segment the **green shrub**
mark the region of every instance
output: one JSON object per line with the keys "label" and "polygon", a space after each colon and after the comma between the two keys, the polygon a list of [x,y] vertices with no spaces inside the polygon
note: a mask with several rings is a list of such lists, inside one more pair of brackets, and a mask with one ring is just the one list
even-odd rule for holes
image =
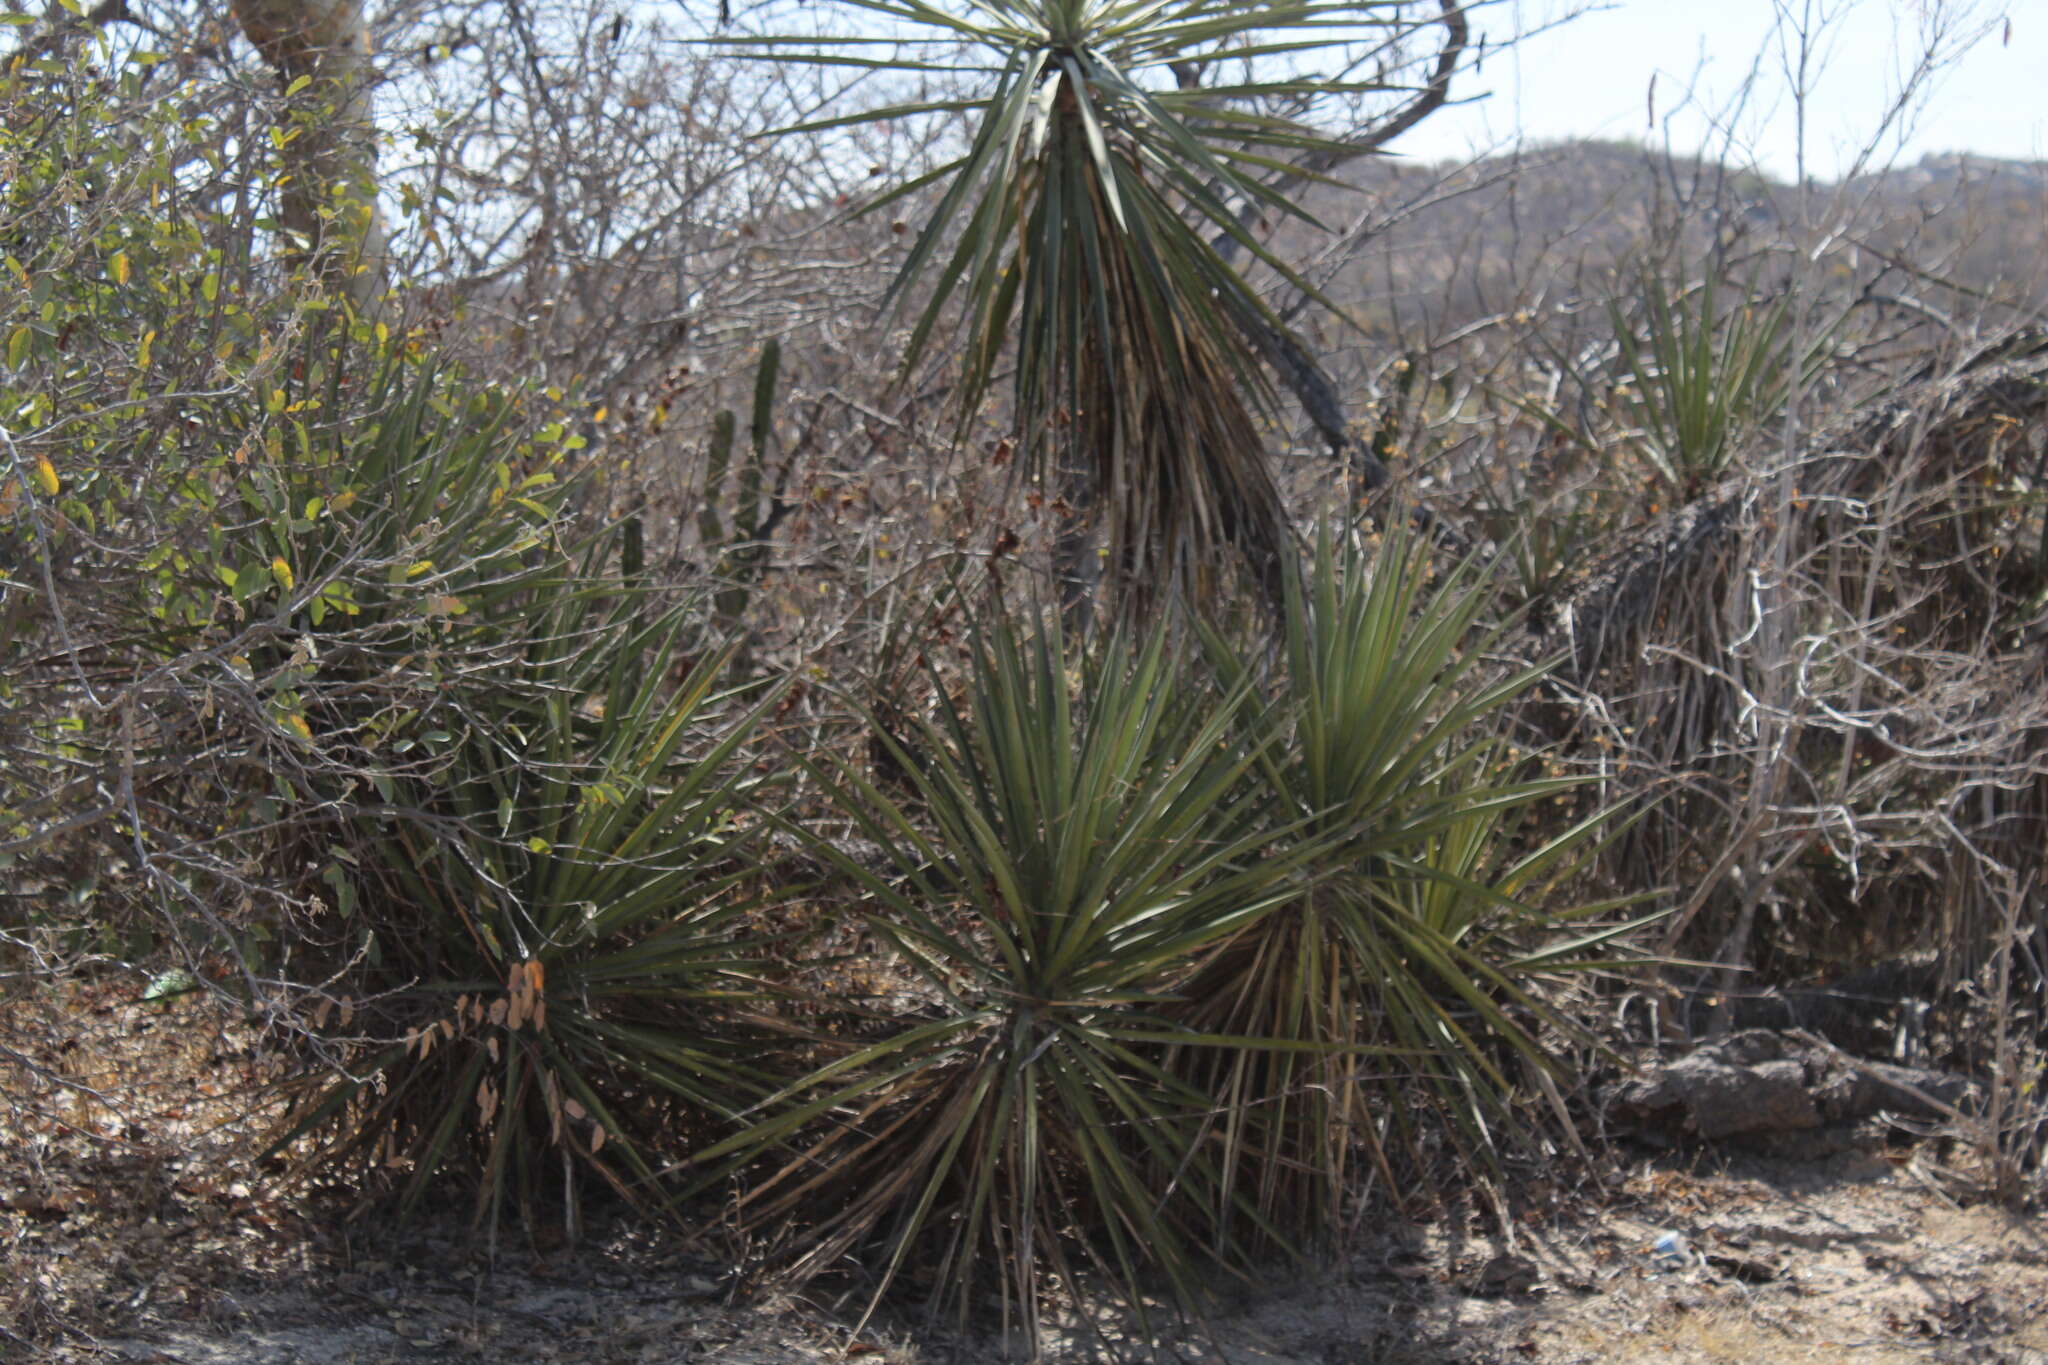
{"label": "green shrub", "polygon": [[315,1018],[327,1042],[282,1144],[318,1132],[308,1164],[405,1171],[400,1207],[411,1208],[450,1173],[475,1180],[480,1219],[515,1205],[531,1217],[543,1182],[576,1166],[640,1201],[665,1202],[656,1162],[673,1159],[707,1120],[732,1115],[770,1089],[758,1048],[737,1038],[731,1016],[758,988],[761,942],[744,928],[757,899],[746,851],[763,826],[752,805],[768,789],[739,752],[775,695],[745,703],[719,690],[731,650],[707,644],[699,604],[664,606],[620,571],[625,528],[611,525],[572,540],[561,462],[575,444],[552,422],[523,437],[522,396],[469,386],[447,369],[398,354],[384,358],[352,402],[345,368],[327,377],[330,409],[353,413],[346,423],[295,426],[292,458],[252,463],[229,483],[249,555],[229,584],[252,618],[272,622],[244,663],[301,750],[272,795],[280,863],[318,868],[326,912],[298,918],[291,941],[302,958],[347,957]]}
{"label": "green shrub", "polygon": [[[259,1010],[292,1013],[291,986],[265,990],[255,977],[278,976],[287,952],[312,968],[365,950],[360,930],[318,912],[344,895],[354,819],[366,807],[422,803],[406,784],[433,786],[470,729],[541,717],[550,684],[533,667],[589,636],[638,630],[608,563],[613,533],[572,541],[559,472],[574,440],[530,412],[538,400],[474,387],[429,361],[344,338],[302,355],[300,377],[272,390],[259,411],[215,437],[234,451],[167,474],[154,503],[156,541],[139,551],[128,597],[102,605],[100,619],[120,629],[128,703],[148,718],[152,763],[137,796],[146,903],[189,961],[216,959],[207,976]],[[177,812],[199,812],[209,828],[202,844]]]}
{"label": "green shrub", "polygon": [[577,1164],[638,1192],[699,1116],[731,1113],[771,1088],[759,1054],[725,1037],[757,978],[745,859],[762,784],[737,752],[766,704],[720,692],[727,652],[706,639],[698,609],[664,603],[620,574],[618,528],[576,528],[569,498],[575,449],[548,396],[479,387],[425,353],[419,337],[355,318],[263,271],[247,185],[265,171],[189,90],[172,101],[142,63],[121,73],[49,63],[0,75],[0,332],[7,556],[0,629],[0,857],[63,909],[12,915],[0,930],[128,957],[221,992],[280,1031],[313,1034],[295,1128],[328,1160],[399,1161],[409,1201],[467,1163],[487,1212],[532,1199],[543,1175]]}
{"label": "green shrub", "polygon": [[[233,936],[224,927],[268,892],[248,877],[228,812],[171,798],[194,767],[261,763],[259,754],[221,753],[203,735],[223,697],[187,682],[232,656],[233,595],[202,560],[231,534],[210,519],[228,470],[253,450],[269,394],[309,326],[310,314],[257,286],[247,248],[252,223],[236,209],[251,175],[216,109],[139,58],[120,70],[103,67],[90,47],[79,60],[29,62],[0,72],[0,428],[0,855],[15,883],[47,889],[0,925],[60,948],[139,957],[161,941],[170,915],[196,931],[191,958]],[[161,638],[167,620],[181,623],[177,639]]]}

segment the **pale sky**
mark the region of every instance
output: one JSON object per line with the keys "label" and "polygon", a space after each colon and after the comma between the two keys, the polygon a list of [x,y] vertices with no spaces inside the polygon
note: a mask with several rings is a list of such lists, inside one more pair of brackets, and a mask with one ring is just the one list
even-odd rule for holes
{"label": "pale sky", "polygon": [[[1426,161],[1503,147],[1517,133],[1534,142],[1586,136],[1671,143],[1677,150],[1720,149],[1732,130],[1732,158],[1789,179],[1796,163],[1795,104],[1774,30],[1779,12],[1821,16],[1820,74],[1808,105],[1808,173],[1832,180],[1872,141],[1922,50],[1929,17],[1949,19],[1950,62],[1939,69],[1903,121],[1880,139],[1874,165],[1916,161],[1927,152],[1965,151],[2018,160],[2048,160],[2048,0],[1983,0],[1962,4],[1907,0],[1618,0],[1497,52],[1492,45],[1513,32],[1542,26],[1568,10],[1564,0],[1501,0],[1476,18],[1491,40],[1481,69],[1462,74],[1454,93],[1489,98],[1438,113],[1392,149]],[[1746,105],[1736,99],[1754,65],[1759,79]],[[1656,124],[1650,123],[1652,75]]]}

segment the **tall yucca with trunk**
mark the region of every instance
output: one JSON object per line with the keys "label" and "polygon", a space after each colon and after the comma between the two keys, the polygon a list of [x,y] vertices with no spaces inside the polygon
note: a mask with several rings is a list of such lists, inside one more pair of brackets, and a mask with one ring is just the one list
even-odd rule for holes
{"label": "tall yucca with trunk", "polygon": [[[928,279],[906,357],[914,364],[955,303],[966,317],[962,415],[976,411],[1001,367],[1014,364],[1013,411],[1026,470],[1081,511],[1106,515],[1111,586],[1202,595],[1215,587],[1219,566],[1235,558],[1276,598],[1289,534],[1259,432],[1274,393],[1257,360],[1285,327],[1214,245],[1224,240],[1306,290],[1245,226],[1260,214],[1308,216],[1256,178],[1292,158],[1342,147],[1300,123],[1261,110],[1369,89],[1364,84],[1292,78],[1253,80],[1261,61],[1298,72],[1299,54],[1399,24],[1401,4],[1227,3],[1222,0],[974,0],[950,10],[914,0],[848,0],[856,6],[932,34],[877,58],[874,35],[798,46],[774,37],[739,41],[753,56],[955,75],[987,93],[898,105],[805,125],[807,131],[926,114],[965,113],[974,133],[964,154],[880,201],[944,184],[890,291],[899,305]],[[1223,57],[1246,81],[1195,86],[1192,73]],[[946,45],[929,61],[915,54],[920,41]]]}

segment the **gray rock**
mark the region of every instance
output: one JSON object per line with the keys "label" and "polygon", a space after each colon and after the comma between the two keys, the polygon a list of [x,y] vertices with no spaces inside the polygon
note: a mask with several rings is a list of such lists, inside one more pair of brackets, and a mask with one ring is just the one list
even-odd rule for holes
{"label": "gray rock", "polygon": [[1611,1115],[1624,1126],[1669,1137],[1692,1135],[1711,1140],[1756,1132],[1775,1132],[1819,1127],[1823,1120],[1807,1088],[1805,1067],[1797,1060],[1786,1058],[1778,1036],[1761,1030],[1748,1032],[1696,1049],[1693,1053],[1620,1085],[1612,1095]]}
{"label": "gray rock", "polygon": [[1884,1063],[1860,1062],[1853,1068],[1837,1062],[1833,1070],[1814,1089],[1815,1098],[1825,1118],[1831,1123],[1849,1121],[1886,1111],[1922,1118],[1944,1118],[1948,1110],[1964,1107],[1971,1089],[1964,1077]]}
{"label": "gray rock", "polygon": [[1684,1057],[1657,1065],[1617,1084],[1608,1093],[1610,1118],[1618,1127],[1657,1141],[1693,1137],[1711,1140],[1757,1134],[1787,1133],[1849,1123],[1886,1111],[1926,1118],[1942,1117],[1948,1107],[1965,1107],[1971,1088],[1964,1078],[1928,1070],[1851,1059],[1809,1035],[1752,1028],[1700,1046]]}

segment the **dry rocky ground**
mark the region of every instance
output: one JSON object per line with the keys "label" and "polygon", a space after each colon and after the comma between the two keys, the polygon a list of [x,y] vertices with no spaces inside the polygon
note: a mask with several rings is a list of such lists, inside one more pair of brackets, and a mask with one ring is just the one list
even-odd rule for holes
{"label": "dry rocky ground", "polygon": [[[578,1248],[472,1245],[458,1209],[401,1233],[345,1222],[320,1192],[277,1193],[236,1158],[263,1116],[261,1063],[192,999],[143,1003],[133,983],[107,982],[0,1000],[0,1358],[59,1362],[132,1361],[212,1365],[338,1365],[389,1361],[680,1362],[941,1362],[998,1359],[1000,1347],[871,1325],[857,1333],[827,1297],[738,1292],[727,1266],[631,1225],[598,1229]],[[1484,1220],[1446,1214],[1365,1234],[1347,1265],[1315,1282],[1239,1293],[1201,1333],[1162,1347],[1164,1360],[1363,1365],[1367,1362],[1971,1362],[2048,1365],[2048,1225],[1967,1200],[1935,1163],[1936,1150],[1820,1140],[1772,1154],[1707,1147],[1613,1161],[1599,1189],[1584,1189],[1504,1243]],[[1056,1351],[1072,1361],[1104,1355],[1100,1338],[1077,1336]],[[1660,1260],[1652,1245],[1669,1230],[1685,1244]]]}

